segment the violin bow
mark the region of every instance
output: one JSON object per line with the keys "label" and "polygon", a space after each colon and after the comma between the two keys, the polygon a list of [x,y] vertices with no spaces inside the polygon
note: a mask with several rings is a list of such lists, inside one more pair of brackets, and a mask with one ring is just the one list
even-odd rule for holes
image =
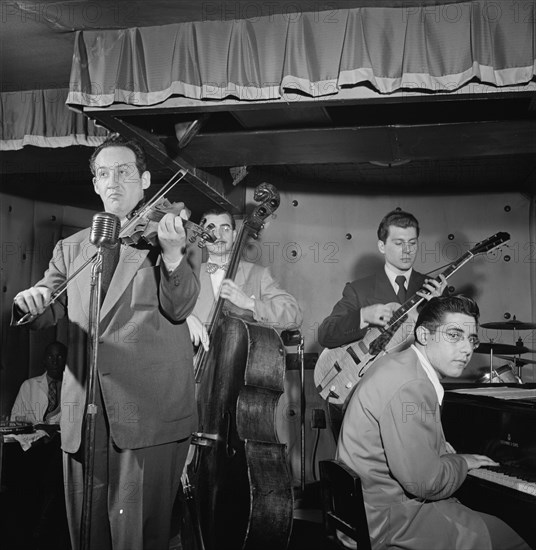
{"label": "violin bow", "polygon": [[153,197],[146,203],[132,216],[121,230],[119,236],[120,239],[129,232],[130,228],[136,224],[139,218],[155,204],[162,197],[187,175],[187,171],[183,169],[179,169]]}

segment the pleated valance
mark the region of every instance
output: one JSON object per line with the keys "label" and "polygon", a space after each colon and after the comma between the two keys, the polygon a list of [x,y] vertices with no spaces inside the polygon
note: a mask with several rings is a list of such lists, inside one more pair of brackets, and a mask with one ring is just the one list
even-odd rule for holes
{"label": "pleated valance", "polygon": [[65,89],[33,90],[0,93],[0,150],[17,150],[27,145],[56,148],[77,145],[97,146],[102,142],[107,134],[106,130],[96,127],[93,122],[86,117],[69,109],[65,103],[69,90]]}
{"label": "pleated valance", "polygon": [[247,101],[284,99],[286,89],[312,97],[335,97],[342,88],[365,84],[383,95],[405,89],[446,92],[454,91],[471,80],[501,87],[525,84],[535,77],[536,17],[534,2],[513,2],[509,0],[473,0],[468,2],[416,6],[372,7],[283,14],[238,20],[186,22],[168,25],[103,31],[87,30],[76,33],[68,103],[94,107],[104,107],[116,103],[142,106],[157,104],[175,95],[201,100],[219,100],[230,98]]}

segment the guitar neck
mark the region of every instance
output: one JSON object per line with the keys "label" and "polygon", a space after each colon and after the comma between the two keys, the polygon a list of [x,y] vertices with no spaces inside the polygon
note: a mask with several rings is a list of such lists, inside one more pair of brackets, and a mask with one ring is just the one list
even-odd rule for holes
{"label": "guitar neck", "polygon": [[[409,312],[419,305],[424,299],[424,298],[415,293],[411,298],[404,303],[401,307],[396,310],[387,326],[384,330],[388,330],[391,326],[396,325],[399,320]],[[468,251],[450,265],[439,275],[435,279],[436,281],[440,281],[440,275],[443,275],[447,279],[470,260],[475,255],[470,251]]]}

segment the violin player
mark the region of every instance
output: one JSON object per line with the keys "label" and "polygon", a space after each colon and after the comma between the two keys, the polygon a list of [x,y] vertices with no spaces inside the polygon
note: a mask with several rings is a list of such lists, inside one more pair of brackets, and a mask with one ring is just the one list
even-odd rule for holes
{"label": "violin player", "polygon": [[208,260],[201,265],[200,276],[201,291],[193,312],[187,319],[192,341],[196,346],[201,344],[208,350],[209,338],[205,327],[219,296],[223,297],[236,306],[251,313],[255,321],[279,330],[289,330],[299,328],[302,322],[302,314],[296,299],[282,288],[272,276],[268,268],[243,260],[239,264],[235,280],[226,278],[226,272],[230,256],[237,236],[236,223],[232,214],[225,209],[217,208],[205,212],[202,216],[200,225],[206,230],[212,233],[215,239],[213,243],[207,242]]}
{"label": "violin player", "polygon": [[[159,550],[168,549],[172,507],[189,447],[189,436],[196,427],[192,350],[186,318],[194,308],[200,288],[196,247],[186,247],[185,231],[180,216],[168,213],[157,223],[157,245],[141,247],[116,245],[118,254],[104,256],[99,349],[96,382],[95,458],[91,526],[91,548],[102,550]],[[61,428],[67,512],[73,550],[78,549],[83,491],[84,450],[83,439],[88,362],[87,356],[90,273],[85,269],[58,300],[50,304],[50,296],[88,257],[91,246],[89,228],[58,242],[43,278],[34,286],[17,294],[14,301],[13,322],[28,313],[36,317],[29,327],[36,329],[52,325],[66,315],[70,322],[69,351],[70,361],[65,372],[61,396],[62,405]],[[93,152],[90,161],[94,190],[101,198],[105,211],[116,215],[124,225],[128,214],[143,200],[144,192],[151,184],[151,174],[147,171],[144,151],[137,142],[113,134]]]}

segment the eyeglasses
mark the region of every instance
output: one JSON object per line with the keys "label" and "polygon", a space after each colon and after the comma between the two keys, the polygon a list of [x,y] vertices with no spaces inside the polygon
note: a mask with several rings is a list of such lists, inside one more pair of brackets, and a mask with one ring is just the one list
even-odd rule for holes
{"label": "eyeglasses", "polygon": [[230,224],[222,224],[218,226],[211,224],[202,226],[206,229],[211,232],[215,232],[218,228],[222,234],[230,233],[233,230]]}
{"label": "eyeglasses", "polygon": [[118,177],[124,178],[136,176],[136,166],[133,164],[123,164],[112,167],[97,167],[95,174],[95,178],[98,180],[106,179],[110,177],[117,172]]}
{"label": "eyeglasses", "polygon": [[454,330],[450,329],[444,330],[437,329],[431,332],[435,333],[439,332],[445,336],[445,340],[450,343],[457,343],[461,342],[467,338],[473,350],[477,349],[480,345],[480,341],[477,336],[472,336],[467,337],[461,332]]}

